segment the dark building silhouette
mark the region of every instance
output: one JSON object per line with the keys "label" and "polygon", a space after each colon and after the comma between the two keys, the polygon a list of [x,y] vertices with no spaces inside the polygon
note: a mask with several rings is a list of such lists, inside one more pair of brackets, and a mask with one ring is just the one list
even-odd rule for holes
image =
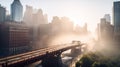
{"label": "dark building silhouette", "polygon": [[29,28],[24,25],[25,24],[14,22],[7,22],[3,24],[0,24],[0,46],[1,44],[0,49],[0,56],[3,55],[8,56],[6,55],[11,55],[25,52],[29,50],[30,48],[30,35]]}
{"label": "dark building silhouette", "polygon": [[115,1],[117,2],[114,2],[113,10],[113,14],[114,26],[115,26],[114,29],[114,34],[115,38],[119,36],[120,36],[120,1]]}
{"label": "dark building silhouette", "polygon": [[6,9],[0,5],[0,23],[5,21],[6,13]]}
{"label": "dark building silhouette", "polygon": [[11,18],[13,21],[17,21],[18,22],[22,21],[23,13],[23,7],[20,1],[18,0],[14,0],[12,4],[11,5]]}

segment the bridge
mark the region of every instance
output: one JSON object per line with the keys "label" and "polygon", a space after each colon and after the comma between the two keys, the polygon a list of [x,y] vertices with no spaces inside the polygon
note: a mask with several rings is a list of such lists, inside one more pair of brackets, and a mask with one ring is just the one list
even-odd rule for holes
{"label": "bridge", "polygon": [[[82,44],[79,42],[74,42],[67,44],[59,45],[48,47],[33,51],[25,53],[20,54],[7,57],[3,58],[0,59],[0,67],[23,67],[25,65],[33,63],[37,61],[43,60],[42,61],[42,63],[43,67],[63,67],[61,66],[60,66],[62,61],[61,60],[61,56],[60,58],[61,53],[65,51],[73,48],[80,47]],[[56,65],[58,66],[55,66]]]}

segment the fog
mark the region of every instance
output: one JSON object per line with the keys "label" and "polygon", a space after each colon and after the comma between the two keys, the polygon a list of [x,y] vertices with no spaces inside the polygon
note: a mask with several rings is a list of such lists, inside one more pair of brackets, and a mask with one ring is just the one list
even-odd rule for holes
{"label": "fog", "polygon": [[[116,42],[111,38],[110,38],[111,36],[112,38],[111,33],[107,32],[104,36],[99,37],[99,36],[98,32],[91,32],[87,29],[88,27],[86,26],[89,26],[85,23],[83,27],[79,26],[80,25],[75,25],[74,22],[69,19],[69,17],[61,17],[55,16],[53,17],[51,22],[48,22],[47,14],[43,14],[43,13],[42,9],[34,9],[30,6],[26,6],[26,10],[24,15],[23,22],[25,22],[27,26],[29,26],[31,30],[30,29],[31,36],[31,40],[32,40],[34,45],[33,46],[32,45],[33,49],[37,49],[49,46],[57,45],[61,45],[65,44],[70,43],[75,40],[77,41],[81,41],[81,43],[85,43],[87,45],[88,51],[89,52],[99,52],[106,56],[110,57],[113,56],[118,56],[119,54],[119,48],[117,43],[116,45]],[[103,32],[105,31],[101,32],[101,33],[105,33]],[[99,30],[98,28],[97,31]],[[110,36],[108,35],[110,34]],[[102,39],[99,39],[100,38]]]}

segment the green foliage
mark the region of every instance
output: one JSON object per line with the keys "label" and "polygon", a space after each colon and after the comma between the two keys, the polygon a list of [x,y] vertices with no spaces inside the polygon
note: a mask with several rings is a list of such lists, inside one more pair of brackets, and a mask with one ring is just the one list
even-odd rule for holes
{"label": "green foliage", "polygon": [[95,62],[92,64],[92,67],[108,67],[105,63]]}
{"label": "green foliage", "polygon": [[81,61],[81,66],[84,67],[91,67],[91,65],[92,65],[94,61],[93,62],[92,58],[87,55],[86,55],[82,57],[80,61]]}
{"label": "green foliage", "polygon": [[92,65],[92,67],[99,67],[100,65],[100,63],[98,62],[94,62]]}
{"label": "green foliage", "polygon": [[[92,52],[90,53],[84,54],[81,58],[76,64],[76,67],[120,67],[120,58],[119,60],[120,57],[116,57],[118,58],[113,60],[113,58],[111,57],[107,57],[97,52],[93,53]],[[112,58],[112,59],[111,60],[111,58]]]}
{"label": "green foliage", "polygon": [[82,63],[78,62],[76,63],[76,67],[80,67],[81,65],[80,64]]}

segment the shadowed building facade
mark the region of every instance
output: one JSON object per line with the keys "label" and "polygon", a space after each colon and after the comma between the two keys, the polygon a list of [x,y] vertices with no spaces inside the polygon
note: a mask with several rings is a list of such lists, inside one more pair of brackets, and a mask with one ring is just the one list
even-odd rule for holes
{"label": "shadowed building facade", "polygon": [[[114,2],[113,10],[113,14],[114,26],[115,26],[114,29],[114,33],[115,39],[119,39],[120,35],[120,1],[115,1],[117,2]],[[118,38],[118,36],[119,36],[119,37]]]}
{"label": "shadowed building facade", "polygon": [[6,11],[6,9],[0,5],[0,23],[5,21]]}
{"label": "shadowed building facade", "polygon": [[28,51],[29,51],[30,47],[30,35],[29,28],[24,25],[23,24],[23,23],[12,22],[8,22],[7,24],[7,22],[3,24],[0,24],[0,46],[1,44],[0,49],[0,58],[2,54],[4,56],[5,56],[17,54],[22,53]]}
{"label": "shadowed building facade", "polygon": [[106,18],[101,18],[100,23],[98,25],[98,36],[99,40],[104,41],[112,40],[113,39],[113,35],[114,29],[113,25],[109,24],[111,23],[107,21]]}

